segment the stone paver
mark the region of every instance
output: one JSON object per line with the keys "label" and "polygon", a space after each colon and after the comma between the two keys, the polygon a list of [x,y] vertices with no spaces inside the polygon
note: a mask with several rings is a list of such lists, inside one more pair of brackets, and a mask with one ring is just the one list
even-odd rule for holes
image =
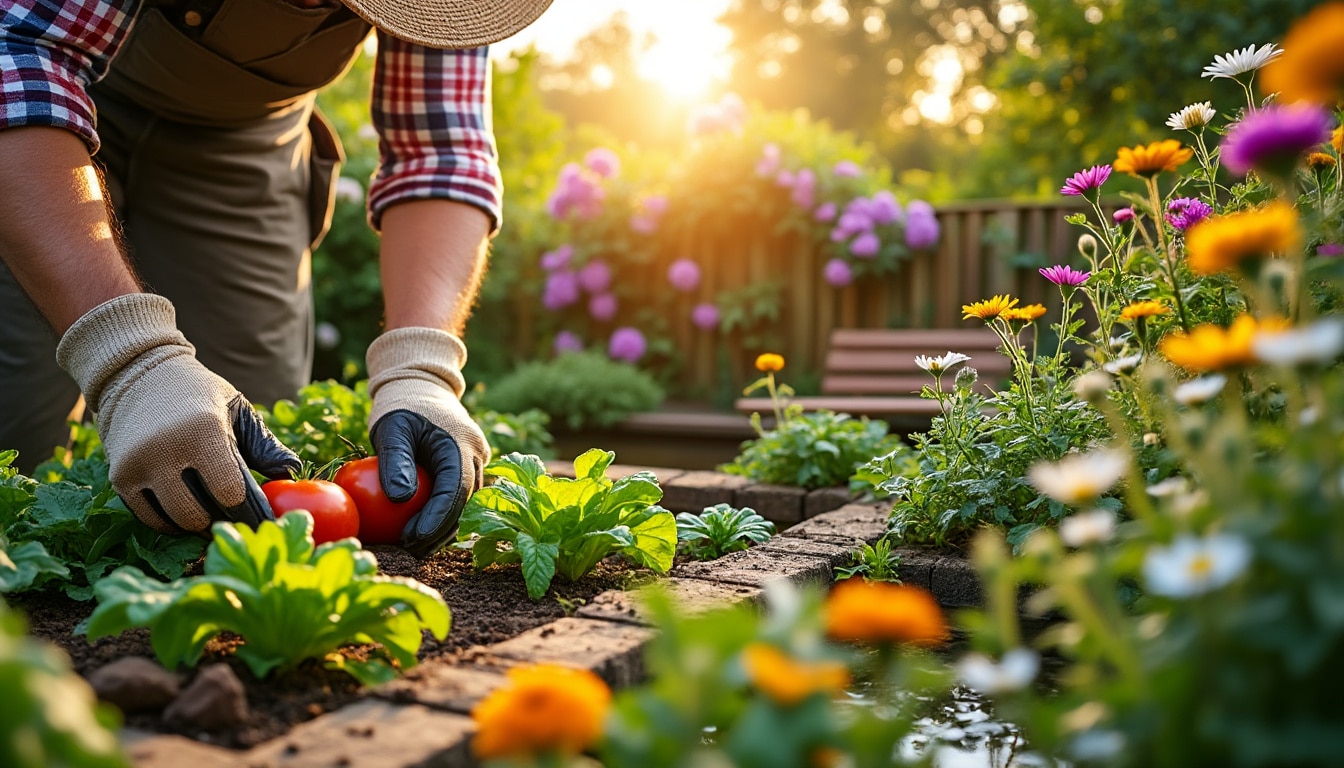
{"label": "stone paver", "polygon": [[803,515],[804,519],[809,519],[849,504],[853,498],[852,493],[846,488],[840,487],[816,489],[808,493],[804,502]]}
{"label": "stone paver", "polygon": [[502,664],[492,668],[455,665],[451,662],[439,659],[433,659],[417,666],[404,677],[380,686],[373,690],[374,695],[398,703],[416,703],[438,709],[467,714],[481,699],[505,683],[507,666]]}
{"label": "stone paver", "polygon": [[768,551],[821,558],[826,560],[833,568],[838,565],[848,564],[852,558],[853,548],[819,540],[813,540],[797,537],[787,537],[777,536],[760,545],[761,548]]}
{"label": "stone paver", "polygon": [[850,504],[809,519],[784,531],[782,535],[792,537],[801,537],[844,545],[855,540],[870,544],[874,543],[886,533],[890,507],[885,504]]}
{"label": "stone paver", "polygon": [[743,477],[721,473],[704,471],[691,471],[665,482],[660,482],[665,494],[660,504],[674,513],[687,512],[698,514],[706,507],[721,503],[734,503],[735,492],[749,485],[749,481]]}
{"label": "stone paver", "polygon": [[919,587],[926,590],[930,590],[933,571],[935,565],[940,557],[927,551],[913,548],[898,548],[894,551],[901,556],[898,572],[904,584]]}
{"label": "stone paver", "polygon": [[714,561],[688,563],[677,567],[672,572],[674,576],[750,586],[761,587],[778,580],[787,580],[797,585],[812,584],[826,586],[834,579],[830,560],[820,557],[767,550],[763,547],[754,547],[748,551],[732,553]]}
{"label": "stone paver", "polygon": [[[335,768],[339,766],[353,766],[361,768],[453,768],[470,765],[469,742],[475,726],[469,717],[415,705],[399,705],[371,698],[358,702],[296,727],[288,734],[255,748],[233,764],[239,768]],[[176,765],[197,768],[194,764],[183,761]]]}
{"label": "stone paver", "polygon": [[485,654],[522,663],[554,663],[592,670],[614,687],[627,687],[641,680],[644,674],[642,651],[644,645],[653,635],[653,630],[628,624],[570,617],[557,620],[486,648]]}
{"label": "stone paver", "polygon": [[[657,586],[669,592],[683,615],[694,615],[746,601],[758,601],[761,595],[761,588],[671,577],[657,582]],[[589,603],[578,610],[576,615],[583,618],[598,619],[648,625],[648,617],[639,593],[613,590],[599,594]]]}
{"label": "stone paver", "polygon": [[803,519],[803,504],[808,492],[803,488],[770,484],[755,484],[736,490],[731,504],[736,507],[749,507],[766,519],[774,523],[781,528],[795,524]]}
{"label": "stone paver", "polygon": [[930,584],[930,590],[942,606],[949,607],[973,607],[982,605],[984,601],[983,589],[977,574],[966,559],[952,557],[940,557],[933,565]]}
{"label": "stone paver", "polygon": [[138,768],[181,768],[186,765],[195,768],[237,768],[245,765],[244,753],[204,743],[180,736],[152,733],[135,729],[125,729],[122,733],[122,744],[132,764]]}

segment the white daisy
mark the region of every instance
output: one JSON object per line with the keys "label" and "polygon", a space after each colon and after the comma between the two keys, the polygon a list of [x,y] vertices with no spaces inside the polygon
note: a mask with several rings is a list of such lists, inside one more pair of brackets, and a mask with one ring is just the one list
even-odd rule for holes
{"label": "white daisy", "polygon": [[1188,406],[1202,404],[1220,393],[1226,384],[1226,378],[1218,373],[1191,380],[1178,386],[1173,393],[1173,398],[1177,403]]}
{"label": "white daisy", "polygon": [[1066,546],[1077,548],[1108,541],[1114,536],[1116,524],[1115,514],[1109,510],[1097,509],[1091,511],[1072,515],[1062,520],[1059,525],[1059,536]]}
{"label": "white daisy", "polygon": [[1216,112],[1208,101],[1188,105],[1179,111],[1171,114],[1165,124],[1174,130],[1195,130],[1206,125],[1216,116]]}
{"label": "white daisy", "polygon": [[1256,70],[1284,52],[1271,42],[1257,49],[1253,44],[1241,50],[1235,50],[1224,55],[1216,55],[1213,63],[1205,67],[1201,77],[1216,78],[1235,78],[1239,75]]}
{"label": "white daisy", "polygon": [[953,366],[971,360],[968,355],[949,351],[945,354],[937,357],[918,355],[913,359],[917,366],[931,374],[938,375],[948,370]]}
{"label": "white daisy", "polygon": [[1107,363],[1102,366],[1107,373],[1114,374],[1126,374],[1131,372],[1137,368],[1142,359],[1142,354],[1134,354],[1129,356],[1123,357]]}
{"label": "white daisy", "polygon": [[1079,400],[1090,401],[1101,398],[1111,389],[1113,382],[1112,377],[1103,371],[1095,370],[1077,378],[1073,383],[1073,392]]}
{"label": "white daisy", "polygon": [[1327,364],[1334,361],[1344,349],[1344,321],[1334,318],[1319,321],[1304,328],[1258,333],[1252,341],[1252,350],[1257,359],[1268,364],[1282,366],[1291,366],[1316,363]]}
{"label": "white daisy", "polygon": [[1180,598],[1201,594],[1226,585],[1236,579],[1251,564],[1252,549],[1245,539],[1235,535],[1222,533],[1199,538],[1187,535],[1180,536],[1168,547],[1154,547],[1147,552],[1143,565],[1143,573],[1148,589],[1155,594]]}
{"label": "white daisy", "polygon": [[1102,449],[1085,454],[1071,454],[1054,463],[1044,462],[1032,466],[1028,472],[1028,479],[1041,492],[1068,505],[1075,506],[1090,502],[1112,487],[1126,472],[1128,465],[1128,454],[1114,449]]}
{"label": "white daisy", "polygon": [[1191,488],[1189,480],[1181,476],[1173,476],[1147,487],[1146,492],[1150,495],[1157,498],[1167,498],[1188,492]]}
{"label": "white daisy", "polygon": [[1035,651],[1019,647],[1005,653],[1001,662],[997,663],[987,656],[977,653],[968,654],[956,663],[956,671],[959,679],[967,686],[983,694],[992,695],[1023,689],[1034,680],[1039,670],[1040,658]]}

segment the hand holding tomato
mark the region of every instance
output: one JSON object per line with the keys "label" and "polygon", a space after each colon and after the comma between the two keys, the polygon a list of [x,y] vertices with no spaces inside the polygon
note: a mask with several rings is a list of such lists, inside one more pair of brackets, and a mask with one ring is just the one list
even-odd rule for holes
{"label": "hand holding tomato", "polygon": [[292,480],[273,480],[264,484],[261,489],[277,517],[289,512],[302,509],[311,513],[314,521],[313,539],[317,545],[360,535],[360,517],[355,502],[347,492],[335,483],[313,479]]}
{"label": "hand holding tomato", "polygon": [[359,538],[363,544],[401,544],[404,530],[411,518],[423,508],[430,496],[432,483],[424,469],[416,466],[416,490],[409,500],[398,503],[391,501],[383,491],[380,483],[378,457],[372,456],[345,463],[336,473],[333,479],[353,500],[359,514]]}

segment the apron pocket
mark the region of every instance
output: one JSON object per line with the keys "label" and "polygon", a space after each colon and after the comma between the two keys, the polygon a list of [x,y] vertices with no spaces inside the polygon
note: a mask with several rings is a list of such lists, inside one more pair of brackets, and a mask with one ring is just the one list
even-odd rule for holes
{"label": "apron pocket", "polygon": [[308,200],[310,231],[311,235],[310,250],[316,249],[330,228],[335,203],[336,185],[340,167],[345,157],[339,138],[324,116],[315,107],[308,124],[311,139],[310,162],[310,182]]}

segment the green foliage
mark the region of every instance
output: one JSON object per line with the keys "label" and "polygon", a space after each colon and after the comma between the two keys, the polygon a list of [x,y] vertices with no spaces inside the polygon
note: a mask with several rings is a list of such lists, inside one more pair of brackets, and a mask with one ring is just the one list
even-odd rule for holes
{"label": "green foliage", "polygon": [[775,428],[761,432],[760,437],[743,443],[740,454],[731,463],[720,466],[721,471],[747,477],[758,482],[788,485],[812,489],[846,484],[859,467],[877,455],[908,450],[896,435],[889,435],[886,422],[825,411],[789,415]]}
{"label": "green foliage", "polygon": [[768,540],[776,532],[776,526],[749,508],[734,508],[724,502],[711,507],[707,507],[698,515],[683,512],[676,516],[678,541],[685,545],[685,550],[697,560],[712,560],[734,551],[746,550],[752,543],[761,543]]}
{"label": "green foliage", "polygon": [[71,668],[68,657],[55,647],[24,637],[25,623],[0,600],[0,689],[5,693],[0,699],[0,764],[10,768],[123,768],[130,765],[120,750],[115,729],[120,723],[113,708],[98,703],[91,689]]}
{"label": "green foliage", "polygon": [[117,565],[134,565],[166,579],[178,579],[206,548],[203,539],[188,535],[178,536],[160,533],[138,521],[114,492],[108,480],[108,464],[100,446],[91,447],[87,439],[76,445],[76,452],[86,457],[74,459],[68,467],[53,460],[40,465],[34,473],[48,480],[42,483],[22,475],[10,466],[16,452],[0,452],[0,539],[7,539],[12,571],[0,560],[0,592],[58,587],[75,600],[90,600],[94,584]]}
{"label": "green foliage", "polygon": [[535,408],[575,430],[590,426],[611,426],[630,414],[655,409],[663,399],[663,391],[648,374],[628,364],[615,361],[598,352],[564,353],[549,361],[526,363],[487,389],[483,399],[486,406],[497,411],[520,412]]}
{"label": "green foliage", "polygon": [[485,470],[496,481],[472,496],[462,516],[458,546],[472,550],[475,567],[479,569],[495,564],[520,564],[530,597],[540,600],[557,573],[571,581],[579,579],[609,555],[619,553],[636,564],[664,574],[671,568],[677,544],[677,524],[671,513],[656,505],[663,495],[654,476],[644,471],[612,481],[605,474],[615,454],[593,448],[574,460],[576,479],[551,477],[539,457],[513,454],[496,458]]}
{"label": "green foliage", "polygon": [[[441,595],[411,578],[377,576],[377,561],[352,538],[313,547],[311,515],[302,511],[285,514],[276,522],[263,522],[256,531],[228,523],[216,523],[203,574],[164,584],[131,567],[120,568],[95,586],[98,604],[86,627],[91,641],[137,627],[149,628],[155,654],[167,668],[197,664],[208,641],[223,632],[233,632],[245,640],[236,653],[259,679],[278,667],[291,667],[306,659],[320,659],[348,644],[377,643],[403,670],[414,666],[425,629],[442,641],[449,629],[450,615]],[[359,665],[344,659],[337,664],[365,683],[385,679],[387,667],[381,660]]]}
{"label": "green foliage", "polygon": [[876,581],[900,583],[899,568],[901,557],[898,553],[893,552],[891,538],[883,537],[874,545],[864,544],[861,550],[853,555],[851,565],[836,567],[835,572],[836,581],[849,579],[858,576],[867,581]]}
{"label": "green foliage", "polygon": [[482,429],[491,447],[492,454],[497,455],[520,453],[536,455],[544,459],[555,458],[554,439],[547,428],[551,418],[543,411],[534,408],[518,413],[503,413],[492,410],[478,410],[472,412],[473,418]]}
{"label": "green foliage", "polygon": [[367,391],[367,381],[357,382],[353,389],[333,380],[309,383],[299,391],[297,401],[281,400],[269,408],[259,405],[255,406],[270,430],[282,443],[296,452],[302,460],[320,466],[349,455],[354,445],[371,455],[372,451],[368,436],[368,418],[372,403]]}

